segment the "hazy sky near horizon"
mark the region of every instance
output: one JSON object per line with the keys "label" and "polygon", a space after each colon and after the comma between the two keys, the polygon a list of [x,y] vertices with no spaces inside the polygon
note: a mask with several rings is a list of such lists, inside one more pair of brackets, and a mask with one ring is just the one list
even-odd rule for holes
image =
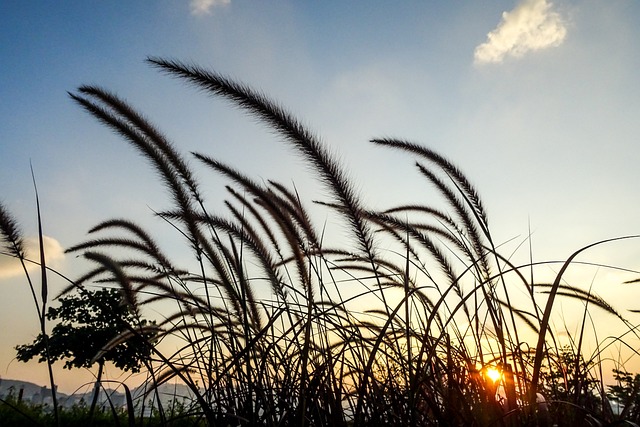
{"label": "hazy sky near horizon", "polygon": [[[4,2],[0,8],[0,201],[16,215],[26,236],[35,235],[35,208],[30,163],[37,181],[51,265],[72,277],[78,273],[78,259],[61,251],[83,240],[90,226],[111,217],[143,218],[153,228],[152,211],[168,207],[168,198],[150,167],[133,149],[80,109],[66,94],[83,84],[96,84],[118,93],[157,124],[185,154],[195,150],[223,160],[259,180],[272,178],[295,185],[313,201],[320,189],[304,166],[273,133],[222,100],[214,99],[152,69],[144,60],[150,55],[192,62],[230,76],[259,89],[284,105],[320,136],[343,163],[368,205],[379,208],[410,200],[427,203],[436,196],[415,169],[413,157],[372,146],[367,140],[374,137],[400,137],[433,148],[457,163],[477,187],[486,205],[495,240],[510,251],[526,238],[531,226],[534,259],[566,259],[575,249],[598,240],[639,233],[640,133],[640,3],[636,0],[556,0],[348,2],[205,0],[163,0],[155,1]],[[38,333],[35,309],[25,282],[5,256],[0,258],[0,377],[31,379],[45,384],[44,368],[12,361],[14,345],[27,342]],[[613,245],[593,253],[597,261],[640,270],[640,242]],[[208,186],[208,199],[215,204],[223,200],[225,182],[199,167],[198,173]],[[635,296],[628,288],[613,290],[612,297],[633,305]],[[68,392],[74,383],[71,377],[61,387]]]}

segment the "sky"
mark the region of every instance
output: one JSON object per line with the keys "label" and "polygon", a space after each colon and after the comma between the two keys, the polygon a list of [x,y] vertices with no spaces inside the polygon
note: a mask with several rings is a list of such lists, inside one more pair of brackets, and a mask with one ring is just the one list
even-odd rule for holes
{"label": "sky", "polygon": [[[25,235],[36,236],[35,198],[30,166],[37,182],[50,265],[72,278],[80,274],[84,265],[73,255],[64,255],[63,250],[85,239],[91,226],[115,216],[139,220],[163,237],[167,230],[153,220],[152,211],[168,207],[168,198],[148,164],[130,147],[80,109],[67,95],[83,84],[96,84],[119,94],[160,127],[183,153],[202,152],[234,165],[256,179],[292,182],[312,201],[323,191],[302,163],[273,133],[224,101],[207,96],[150,68],[144,60],[151,55],[199,64],[255,87],[281,103],[318,134],[342,162],[367,205],[380,209],[404,201],[437,202],[434,192],[415,170],[411,156],[372,146],[368,141],[375,137],[399,137],[435,149],[458,165],[476,186],[487,209],[494,239],[507,252],[527,259],[529,252],[517,247],[531,233],[534,260],[564,260],[576,249],[604,238],[640,234],[639,201],[640,161],[640,29],[638,0],[498,0],[490,2],[462,1],[324,1],[161,0],[155,1],[3,2],[0,8],[0,201],[15,215]],[[0,256],[0,377],[46,383],[45,366],[15,362],[14,346],[31,341],[38,332],[36,311],[26,282],[7,257]],[[621,282],[640,275],[614,276],[606,269],[584,273],[605,283],[595,290],[625,310],[640,309],[636,289]],[[640,271],[640,242],[632,240],[589,250],[584,259]],[[212,207],[224,199],[224,181],[199,167]],[[68,392],[91,378],[88,372],[59,372],[60,390]],[[54,280],[53,291],[65,284]]]}

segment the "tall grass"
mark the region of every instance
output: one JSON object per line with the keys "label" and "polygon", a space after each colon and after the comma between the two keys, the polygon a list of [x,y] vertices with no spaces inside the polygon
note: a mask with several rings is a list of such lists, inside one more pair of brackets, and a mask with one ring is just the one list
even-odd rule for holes
{"label": "tall grass", "polygon": [[[475,187],[455,165],[436,152],[407,140],[372,139],[379,148],[405,151],[416,159],[416,175],[437,191],[445,207],[415,202],[378,211],[366,208],[338,161],[295,117],[261,93],[211,71],[177,61],[149,58],[148,63],[212,96],[226,99],[275,131],[308,163],[331,197],[316,204],[335,212],[348,226],[349,234],[342,242],[324,242],[324,230],[311,220],[310,210],[296,190],[276,182],[258,183],[234,167],[199,152],[192,155],[206,168],[228,179],[227,213],[209,211],[186,159],[153,124],[117,96],[97,86],[83,86],[70,96],[88,112],[139,150],[154,168],[171,197],[172,207],[156,214],[184,238],[186,250],[191,251],[197,269],[177,266],[142,227],[122,218],[103,221],[89,232],[96,236],[67,250],[92,260],[96,267],[72,283],[67,292],[95,281],[119,285],[131,309],[140,313],[152,306],[173,307],[158,323],[149,364],[150,389],[175,378],[189,386],[195,398],[192,415],[209,425],[480,425],[602,424],[617,420],[608,405],[600,369],[604,346],[585,359],[582,343],[591,310],[604,310],[632,335],[636,328],[598,295],[563,281],[564,274],[578,255],[604,240],[580,249],[565,260],[552,283],[537,283],[532,272],[534,264],[515,265],[498,251],[490,230],[488,217]],[[566,348],[550,325],[552,311],[560,298],[580,301],[585,308],[580,335]],[[144,332],[133,325],[123,336],[115,337],[110,346]],[[488,367],[499,367],[502,376],[496,381],[489,379]],[[163,352],[161,341],[171,341],[177,351]],[[2,232],[13,242],[11,226]]]}
{"label": "tall grass", "polygon": [[0,255],[8,255],[18,260],[22,268],[30,290],[38,316],[40,331],[43,339],[51,392],[54,420],[56,426],[60,426],[59,413],[54,376],[52,366],[52,359],[49,354],[48,336],[46,330],[46,312],[48,300],[48,272],[44,247],[44,237],[38,192],[34,173],[32,168],[31,171],[35,195],[38,231],[38,249],[39,259],[35,263],[39,265],[40,279],[40,300],[36,292],[36,285],[29,272],[28,263],[35,262],[28,258],[23,238],[17,222],[4,206],[0,203],[0,240],[4,244],[0,249]]}

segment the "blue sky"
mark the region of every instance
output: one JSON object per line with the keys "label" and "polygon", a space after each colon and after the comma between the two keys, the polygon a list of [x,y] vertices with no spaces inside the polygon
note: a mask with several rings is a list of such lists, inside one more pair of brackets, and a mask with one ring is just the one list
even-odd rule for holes
{"label": "blue sky", "polygon": [[[82,241],[91,225],[114,216],[128,217],[165,230],[151,219],[151,209],[168,207],[168,199],[143,158],[76,106],[66,94],[82,84],[98,84],[121,95],[162,128],[183,152],[200,151],[235,165],[257,179],[293,180],[311,200],[321,198],[321,190],[298,159],[270,132],[223,101],[210,98],[150,68],[143,61],[149,54],[198,63],[250,84],[277,99],[320,135],[349,171],[367,204],[385,208],[399,201],[435,199],[435,195],[414,169],[412,157],[374,147],[366,141],[375,136],[401,137],[434,148],[458,164],[476,185],[485,202],[496,242],[507,242],[507,253],[526,237],[531,223],[535,259],[565,259],[575,249],[600,239],[640,233],[638,186],[640,179],[640,86],[639,1],[560,0],[407,2],[275,2],[170,0],[131,2],[4,2],[0,10],[0,199],[18,218],[26,235],[35,233],[35,206],[29,166],[32,162],[40,194],[46,235],[51,238],[51,263],[73,277],[82,267],[73,256],[63,257],[59,250]],[[0,377],[30,379],[44,383],[44,368],[12,361],[14,345],[29,341],[37,332],[36,313],[24,280],[13,274],[6,257],[0,257],[0,324],[16,326],[0,329]],[[589,259],[640,270],[639,241],[594,251]],[[224,182],[199,169],[212,205],[222,200]],[[635,291],[615,286],[600,292],[631,309]],[[62,389],[69,390],[75,382],[65,377]]]}

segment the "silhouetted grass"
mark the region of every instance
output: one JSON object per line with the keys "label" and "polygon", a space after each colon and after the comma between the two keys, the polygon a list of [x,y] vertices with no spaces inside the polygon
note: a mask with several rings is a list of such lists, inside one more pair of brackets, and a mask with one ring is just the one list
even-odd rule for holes
{"label": "silhouetted grass", "polygon": [[[186,159],[150,122],[114,94],[96,86],[82,86],[71,98],[142,153],[156,171],[171,196],[172,208],[156,214],[167,222],[171,231],[180,233],[198,268],[178,267],[142,227],[122,218],[103,221],[89,232],[98,236],[68,249],[93,261],[96,267],[72,283],[66,293],[96,281],[121,287],[126,302],[137,313],[162,303],[164,317],[154,327],[153,355],[148,364],[150,389],[177,378],[192,390],[195,405],[189,414],[211,425],[460,425],[601,425],[619,420],[609,406],[602,377],[603,344],[587,358],[583,353],[583,339],[591,310],[604,310],[625,329],[618,338],[636,334],[634,326],[606,301],[590,291],[563,282],[565,273],[578,255],[594,246],[627,238],[610,239],[580,248],[561,264],[553,282],[536,283],[532,263],[516,266],[498,251],[490,230],[488,216],[471,181],[449,160],[413,142],[394,139],[373,139],[375,146],[405,151],[416,158],[416,177],[437,190],[445,209],[418,201],[376,212],[363,205],[342,167],[312,133],[283,108],[256,91],[216,73],[176,61],[149,58],[151,65],[213,96],[225,98],[274,130],[307,162],[328,191],[329,200],[317,202],[318,208],[331,209],[348,225],[349,236],[338,242],[324,242],[324,230],[315,223],[297,190],[272,181],[257,183],[239,170],[203,153],[192,154],[204,167],[228,179],[227,213],[209,211]],[[552,311],[560,298],[578,301],[585,306],[580,331],[567,347],[550,326]],[[20,241],[11,216],[0,210],[8,253],[20,257]],[[126,333],[113,339],[111,345],[148,332],[132,324]],[[503,376],[495,383],[487,377],[488,367],[499,367]],[[170,341],[177,350],[170,354],[162,350],[162,341]]]}

